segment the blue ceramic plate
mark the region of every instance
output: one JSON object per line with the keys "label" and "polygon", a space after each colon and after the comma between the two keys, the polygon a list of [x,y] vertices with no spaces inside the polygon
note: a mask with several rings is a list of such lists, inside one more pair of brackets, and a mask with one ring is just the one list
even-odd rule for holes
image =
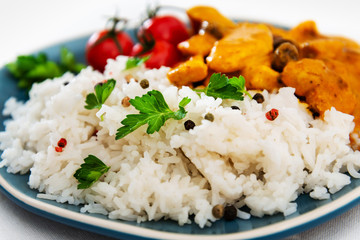
{"label": "blue ceramic plate", "polygon": [[[281,214],[259,218],[253,217],[249,220],[219,221],[208,227],[201,229],[195,224],[186,225],[181,227],[175,222],[163,220],[161,221],[140,223],[109,219],[105,216],[97,214],[83,214],[79,211],[81,206],[74,206],[36,198],[37,191],[29,188],[27,184],[28,175],[15,175],[7,173],[4,167],[0,171],[0,190],[19,205],[24,208],[37,214],[65,224],[116,238],[127,239],[248,239],[279,239],[297,233],[318,225],[344,212],[359,203],[360,195],[360,179],[352,179],[352,183],[330,197],[331,199],[320,201],[311,199],[308,195],[301,195],[296,201],[298,205],[298,212],[286,217]],[[11,95],[26,101],[26,93],[18,89],[15,81],[3,67],[0,71],[0,111],[2,112],[4,103]],[[58,61],[60,49],[63,45],[74,52],[78,60],[85,62],[84,55],[84,46],[88,37],[83,37],[47,48],[43,50],[51,60]],[[1,116],[0,132],[4,130],[3,122],[7,119]]]}

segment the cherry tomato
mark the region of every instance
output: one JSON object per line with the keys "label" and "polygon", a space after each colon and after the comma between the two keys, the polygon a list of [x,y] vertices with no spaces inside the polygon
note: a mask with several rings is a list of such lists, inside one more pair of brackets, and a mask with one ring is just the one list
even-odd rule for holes
{"label": "cherry tomato", "polygon": [[99,32],[94,33],[89,39],[86,46],[86,59],[89,65],[90,65],[95,69],[103,73],[108,59],[115,59],[117,56],[122,55],[130,56],[132,49],[134,44],[131,38],[126,32],[120,31],[116,31],[113,29],[109,30],[103,30]]}
{"label": "cherry tomato", "polygon": [[171,16],[154,16],[144,22],[138,33],[138,37],[140,42],[142,42],[142,40],[146,34],[150,34],[155,41],[159,40],[163,40],[175,45],[189,38],[189,34],[187,30],[186,25],[181,21],[175,17]]}
{"label": "cherry tomato", "polygon": [[180,53],[176,46],[166,41],[160,40],[156,40],[155,44],[151,50],[142,54],[143,50],[143,45],[140,43],[135,44],[132,53],[133,56],[145,56],[149,55],[151,57],[145,62],[145,66],[148,68],[159,68],[162,66],[166,66],[170,67],[174,65],[180,61],[182,57],[181,52]]}

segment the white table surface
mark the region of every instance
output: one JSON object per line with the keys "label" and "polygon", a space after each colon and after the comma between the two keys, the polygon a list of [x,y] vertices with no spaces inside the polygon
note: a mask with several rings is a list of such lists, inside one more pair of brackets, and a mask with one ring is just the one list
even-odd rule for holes
{"label": "white table surface", "polygon": [[[125,1],[119,0],[54,0],[50,1],[42,0],[0,0],[0,66],[15,59],[16,55],[27,54],[50,45],[88,34],[103,27],[107,17],[113,16],[116,12],[129,19],[136,19],[144,12],[147,4],[154,4],[154,1],[136,0]],[[162,1],[155,1],[161,4],[170,4],[188,8],[196,4],[211,5],[216,7],[227,16],[253,20],[261,20],[288,26],[293,26],[304,20],[312,19],[317,22],[319,30],[323,33],[341,35],[349,37],[360,42],[360,16],[359,12],[360,2],[355,0],[344,0],[340,1],[324,0],[316,1],[312,0],[294,1],[239,0],[235,1],[225,0],[220,1],[206,0],[174,0]],[[46,239],[47,240],[72,239],[76,240],[111,239],[97,234],[77,229],[41,217],[20,208],[0,193],[0,239],[13,240],[17,239],[36,240]],[[347,212],[315,228],[290,237],[287,239],[359,239],[360,233],[360,205]]]}

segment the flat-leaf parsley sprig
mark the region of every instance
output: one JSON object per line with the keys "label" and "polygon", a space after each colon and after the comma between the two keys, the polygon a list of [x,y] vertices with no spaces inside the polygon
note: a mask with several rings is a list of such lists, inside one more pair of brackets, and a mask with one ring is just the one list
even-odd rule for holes
{"label": "flat-leaf parsley sprig", "polygon": [[75,55],[66,48],[62,47],[60,51],[60,61],[56,62],[49,60],[49,56],[44,53],[40,53],[36,55],[24,55],[18,56],[16,60],[13,62],[6,64],[6,67],[9,71],[18,81],[18,88],[24,88],[30,90],[33,84],[41,82],[47,79],[51,79],[62,76],[66,72],[79,73],[82,69],[86,67],[85,65],[76,61]]}
{"label": "flat-leaf parsley sprig", "polygon": [[94,108],[100,109],[107,99],[113,90],[117,82],[113,79],[111,79],[106,81],[103,83],[99,83],[94,86],[95,93],[91,93],[87,95],[86,100],[86,104],[85,108],[90,110],[91,109],[96,109]]}
{"label": "flat-leaf parsley sprig", "polygon": [[129,57],[126,63],[125,69],[123,70],[126,70],[134,68],[139,66],[145,63],[150,57],[151,56],[146,56],[144,57]]}
{"label": "flat-leaf parsley sprig", "polygon": [[245,86],[245,80],[243,76],[229,78],[224,74],[219,73],[215,73],[211,75],[209,83],[207,87],[203,89],[197,89],[194,91],[199,92],[204,92],[207,96],[211,96],[217,98],[228,99],[239,100],[243,100],[244,98],[244,94],[248,95],[251,99],[252,98],[250,94],[246,91]]}
{"label": "flat-leaf parsley sprig", "polygon": [[191,100],[190,98],[186,97],[181,100],[179,104],[179,110],[175,112],[170,109],[165,100],[161,92],[156,90],[153,90],[148,92],[141,97],[138,96],[133,99],[128,100],[130,104],[140,111],[139,114],[131,114],[127,115],[125,119],[121,122],[124,126],[118,129],[117,128],[116,138],[117,140],[122,138],[134,131],[143,125],[148,124],[147,133],[150,134],[160,130],[160,128],[164,125],[166,120],[172,118],[176,120],[180,120],[184,118],[187,113],[184,108]]}
{"label": "flat-leaf parsley sprig", "polygon": [[110,168],[94,155],[90,155],[84,159],[85,163],[81,164],[80,168],[78,169],[77,170],[73,176],[79,181],[79,183],[77,187],[79,189],[85,189],[91,187],[95,182],[99,180],[101,176],[107,172]]}

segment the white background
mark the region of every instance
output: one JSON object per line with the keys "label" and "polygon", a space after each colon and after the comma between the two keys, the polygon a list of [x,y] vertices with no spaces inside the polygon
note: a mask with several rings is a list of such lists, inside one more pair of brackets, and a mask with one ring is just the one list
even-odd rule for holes
{"label": "white background", "polygon": [[[141,0],[131,0],[127,1],[117,0],[54,0],[50,1],[42,0],[0,0],[0,66],[15,59],[17,55],[30,53],[48,46],[91,33],[104,27],[106,19],[116,13],[131,20],[135,23],[144,12],[147,4],[152,4],[156,3],[180,6],[184,8],[200,4],[214,6],[229,17],[274,23],[291,27],[302,21],[310,19],[316,21],[319,29],[322,33],[347,36],[360,42],[360,2],[355,0],[329,1],[319,0],[286,1],[274,0],[270,1],[262,0],[239,0],[235,1],[225,0],[220,1],[206,0],[149,1]],[[18,207],[0,193],[0,239],[21,239],[38,240],[45,239],[49,240],[66,239],[109,239],[102,236],[63,225],[40,217]],[[346,213],[315,228],[291,237],[288,239],[356,239],[360,234],[360,207],[357,206]]]}

